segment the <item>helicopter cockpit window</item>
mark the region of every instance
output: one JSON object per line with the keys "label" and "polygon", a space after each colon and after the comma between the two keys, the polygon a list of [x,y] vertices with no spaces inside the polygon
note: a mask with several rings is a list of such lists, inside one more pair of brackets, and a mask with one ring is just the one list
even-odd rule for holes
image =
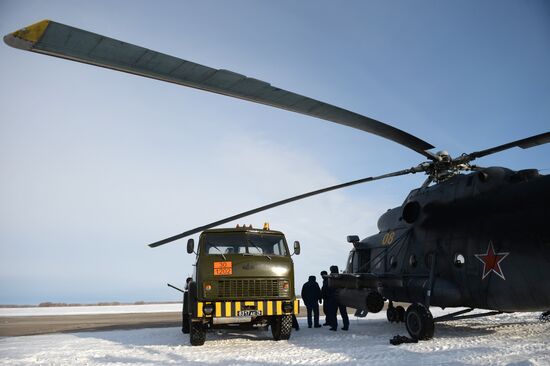
{"label": "helicopter cockpit window", "polygon": [[347,271],[352,273],[356,271],[355,270],[353,266],[354,258],[355,251],[350,251],[346,268]]}
{"label": "helicopter cockpit window", "polygon": [[454,257],[454,265],[457,267],[462,267],[465,263],[465,256],[460,253],[456,253]]}

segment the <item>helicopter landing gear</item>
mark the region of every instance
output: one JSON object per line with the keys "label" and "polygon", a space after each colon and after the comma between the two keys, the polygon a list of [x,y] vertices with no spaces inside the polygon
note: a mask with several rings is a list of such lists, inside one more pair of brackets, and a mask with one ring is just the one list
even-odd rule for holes
{"label": "helicopter landing gear", "polygon": [[397,322],[398,321],[397,316],[397,312],[395,308],[396,307],[388,307],[387,312],[387,320],[391,323]]}
{"label": "helicopter landing gear", "polygon": [[544,312],[539,316],[539,320],[542,322],[550,322],[550,310],[545,312]]}
{"label": "helicopter landing gear", "polygon": [[400,306],[395,307],[393,306],[393,302],[390,301],[387,311],[387,318],[390,323],[395,323],[404,322],[405,320],[405,311],[404,307]]}
{"label": "helicopter landing gear", "polygon": [[397,313],[398,318],[398,322],[405,322],[405,316],[406,312],[403,306],[397,306],[395,309]]}
{"label": "helicopter landing gear", "polygon": [[413,339],[424,340],[428,340],[433,338],[434,332],[434,321],[433,317],[431,313],[425,305],[418,303],[412,303],[407,309],[405,315],[405,321],[407,330]]}
{"label": "helicopter landing gear", "polygon": [[383,308],[385,299],[383,298],[379,292],[373,291],[368,294],[366,298],[366,306],[368,311],[372,313],[376,313],[380,312]]}

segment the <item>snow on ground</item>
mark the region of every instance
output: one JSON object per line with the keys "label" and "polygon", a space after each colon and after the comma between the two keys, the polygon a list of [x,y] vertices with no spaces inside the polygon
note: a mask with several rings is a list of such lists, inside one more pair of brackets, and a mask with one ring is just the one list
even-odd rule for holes
{"label": "snow on ground", "polygon": [[[158,364],[211,365],[362,365],[550,365],[550,324],[538,321],[538,313],[504,314],[493,317],[436,324],[435,339],[414,344],[390,345],[388,340],[398,334],[407,335],[404,324],[388,324],[383,313],[368,315],[366,319],[352,319],[350,331],[331,332],[325,327],[318,329],[308,329],[303,318],[299,319],[302,329],[293,333],[289,341],[272,342],[270,331],[227,331],[208,334],[206,344],[201,347],[191,347],[179,328],[166,328],[88,332],[0,338],[0,365],[142,365]],[[440,315],[441,311],[434,311],[435,315]]]}
{"label": "snow on ground", "polygon": [[169,304],[154,304],[132,305],[97,306],[75,306],[53,307],[40,307],[18,308],[0,308],[0,317],[15,316],[40,316],[63,315],[105,314],[136,313],[176,312],[180,312],[182,307],[181,303],[171,303]]}

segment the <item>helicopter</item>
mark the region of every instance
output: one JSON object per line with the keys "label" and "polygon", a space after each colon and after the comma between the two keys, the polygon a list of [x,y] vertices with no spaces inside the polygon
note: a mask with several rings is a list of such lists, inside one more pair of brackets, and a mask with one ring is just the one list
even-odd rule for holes
{"label": "helicopter", "polygon": [[[368,177],[316,190],[275,202],[210,223],[152,243],[149,247],[157,247],[262,211],[327,192],[356,185],[409,174],[426,174],[426,179],[422,186],[411,191],[400,206],[390,209],[379,218],[378,225],[379,233],[360,240],[357,235],[349,235],[347,241],[353,245],[344,273],[331,273],[327,278],[330,286],[337,289],[341,303],[358,310],[358,314],[381,311],[388,300],[387,317],[389,321],[403,321],[412,338],[423,340],[433,338],[436,322],[492,315],[504,312],[527,311],[544,311],[543,318],[550,319],[550,283],[544,280],[550,273],[550,228],[546,223],[550,213],[550,176],[540,174],[535,168],[515,171],[502,167],[484,167],[473,164],[474,160],[515,147],[527,149],[550,142],[550,131],[485,149],[452,157],[445,150],[434,154],[432,144],[390,125],[345,109],[273,86],[269,83],[227,70],[212,68],[49,20],[45,20],[4,36],[5,43],[16,48],[129,73],[271,106],[340,124],[379,136],[399,144],[421,155],[424,161],[415,166],[377,176]],[[432,306],[465,309],[434,319],[430,310]],[[394,306],[394,302],[410,303],[406,310],[401,306]],[[467,314],[474,309],[485,309],[486,313]]]}

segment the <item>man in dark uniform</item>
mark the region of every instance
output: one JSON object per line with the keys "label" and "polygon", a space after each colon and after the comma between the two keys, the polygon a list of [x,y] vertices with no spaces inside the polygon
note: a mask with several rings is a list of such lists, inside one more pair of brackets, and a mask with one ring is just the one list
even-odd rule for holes
{"label": "man in dark uniform", "polygon": [[301,293],[302,299],[305,305],[307,310],[307,314],[308,328],[312,328],[312,312],[313,314],[313,323],[315,328],[322,327],[319,323],[319,302],[321,299],[321,291],[317,282],[315,276],[309,276],[308,282],[303,285]]}
{"label": "man in dark uniform", "polygon": [[325,275],[325,282],[323,286],[322,295],[323,300],[325,307],[324,306],[326,317],[326,321],[330,327],[330,331],[337,331],[337,304],[336,291],[328,286],[328,280]]}
{"label": "man in dark uniform", "polygon": [[321,294],[322,300],[323,312],[325,315],[325,320],[323,326],[328,326],[330,325],[328,321],[328,312],[326,306],[327,301],[326,297],[327,291],[326,293],[326,289],[328,285],[328,281],[326,277],[328,275],[327,271],[321,271],[320,276],[321,274],[322,282]]}
{"label": "man in dark uniform", "polygon": [[[343,321],[343,325],[342,330],[348,331],[349,327],[349,318],[347,313],[347,309],[345,305],[341,304],[338,300],[336,291],[333,291],[334,301],[335,305],[334,314],[334,319],[335,323],[334,327],[337,328],[337,324],[336,315],[337,311],[339,311]],[[339,272],[338,268],[335,264],[329,268],[331,269],[330,270],[331,274],[338,274]]]}

